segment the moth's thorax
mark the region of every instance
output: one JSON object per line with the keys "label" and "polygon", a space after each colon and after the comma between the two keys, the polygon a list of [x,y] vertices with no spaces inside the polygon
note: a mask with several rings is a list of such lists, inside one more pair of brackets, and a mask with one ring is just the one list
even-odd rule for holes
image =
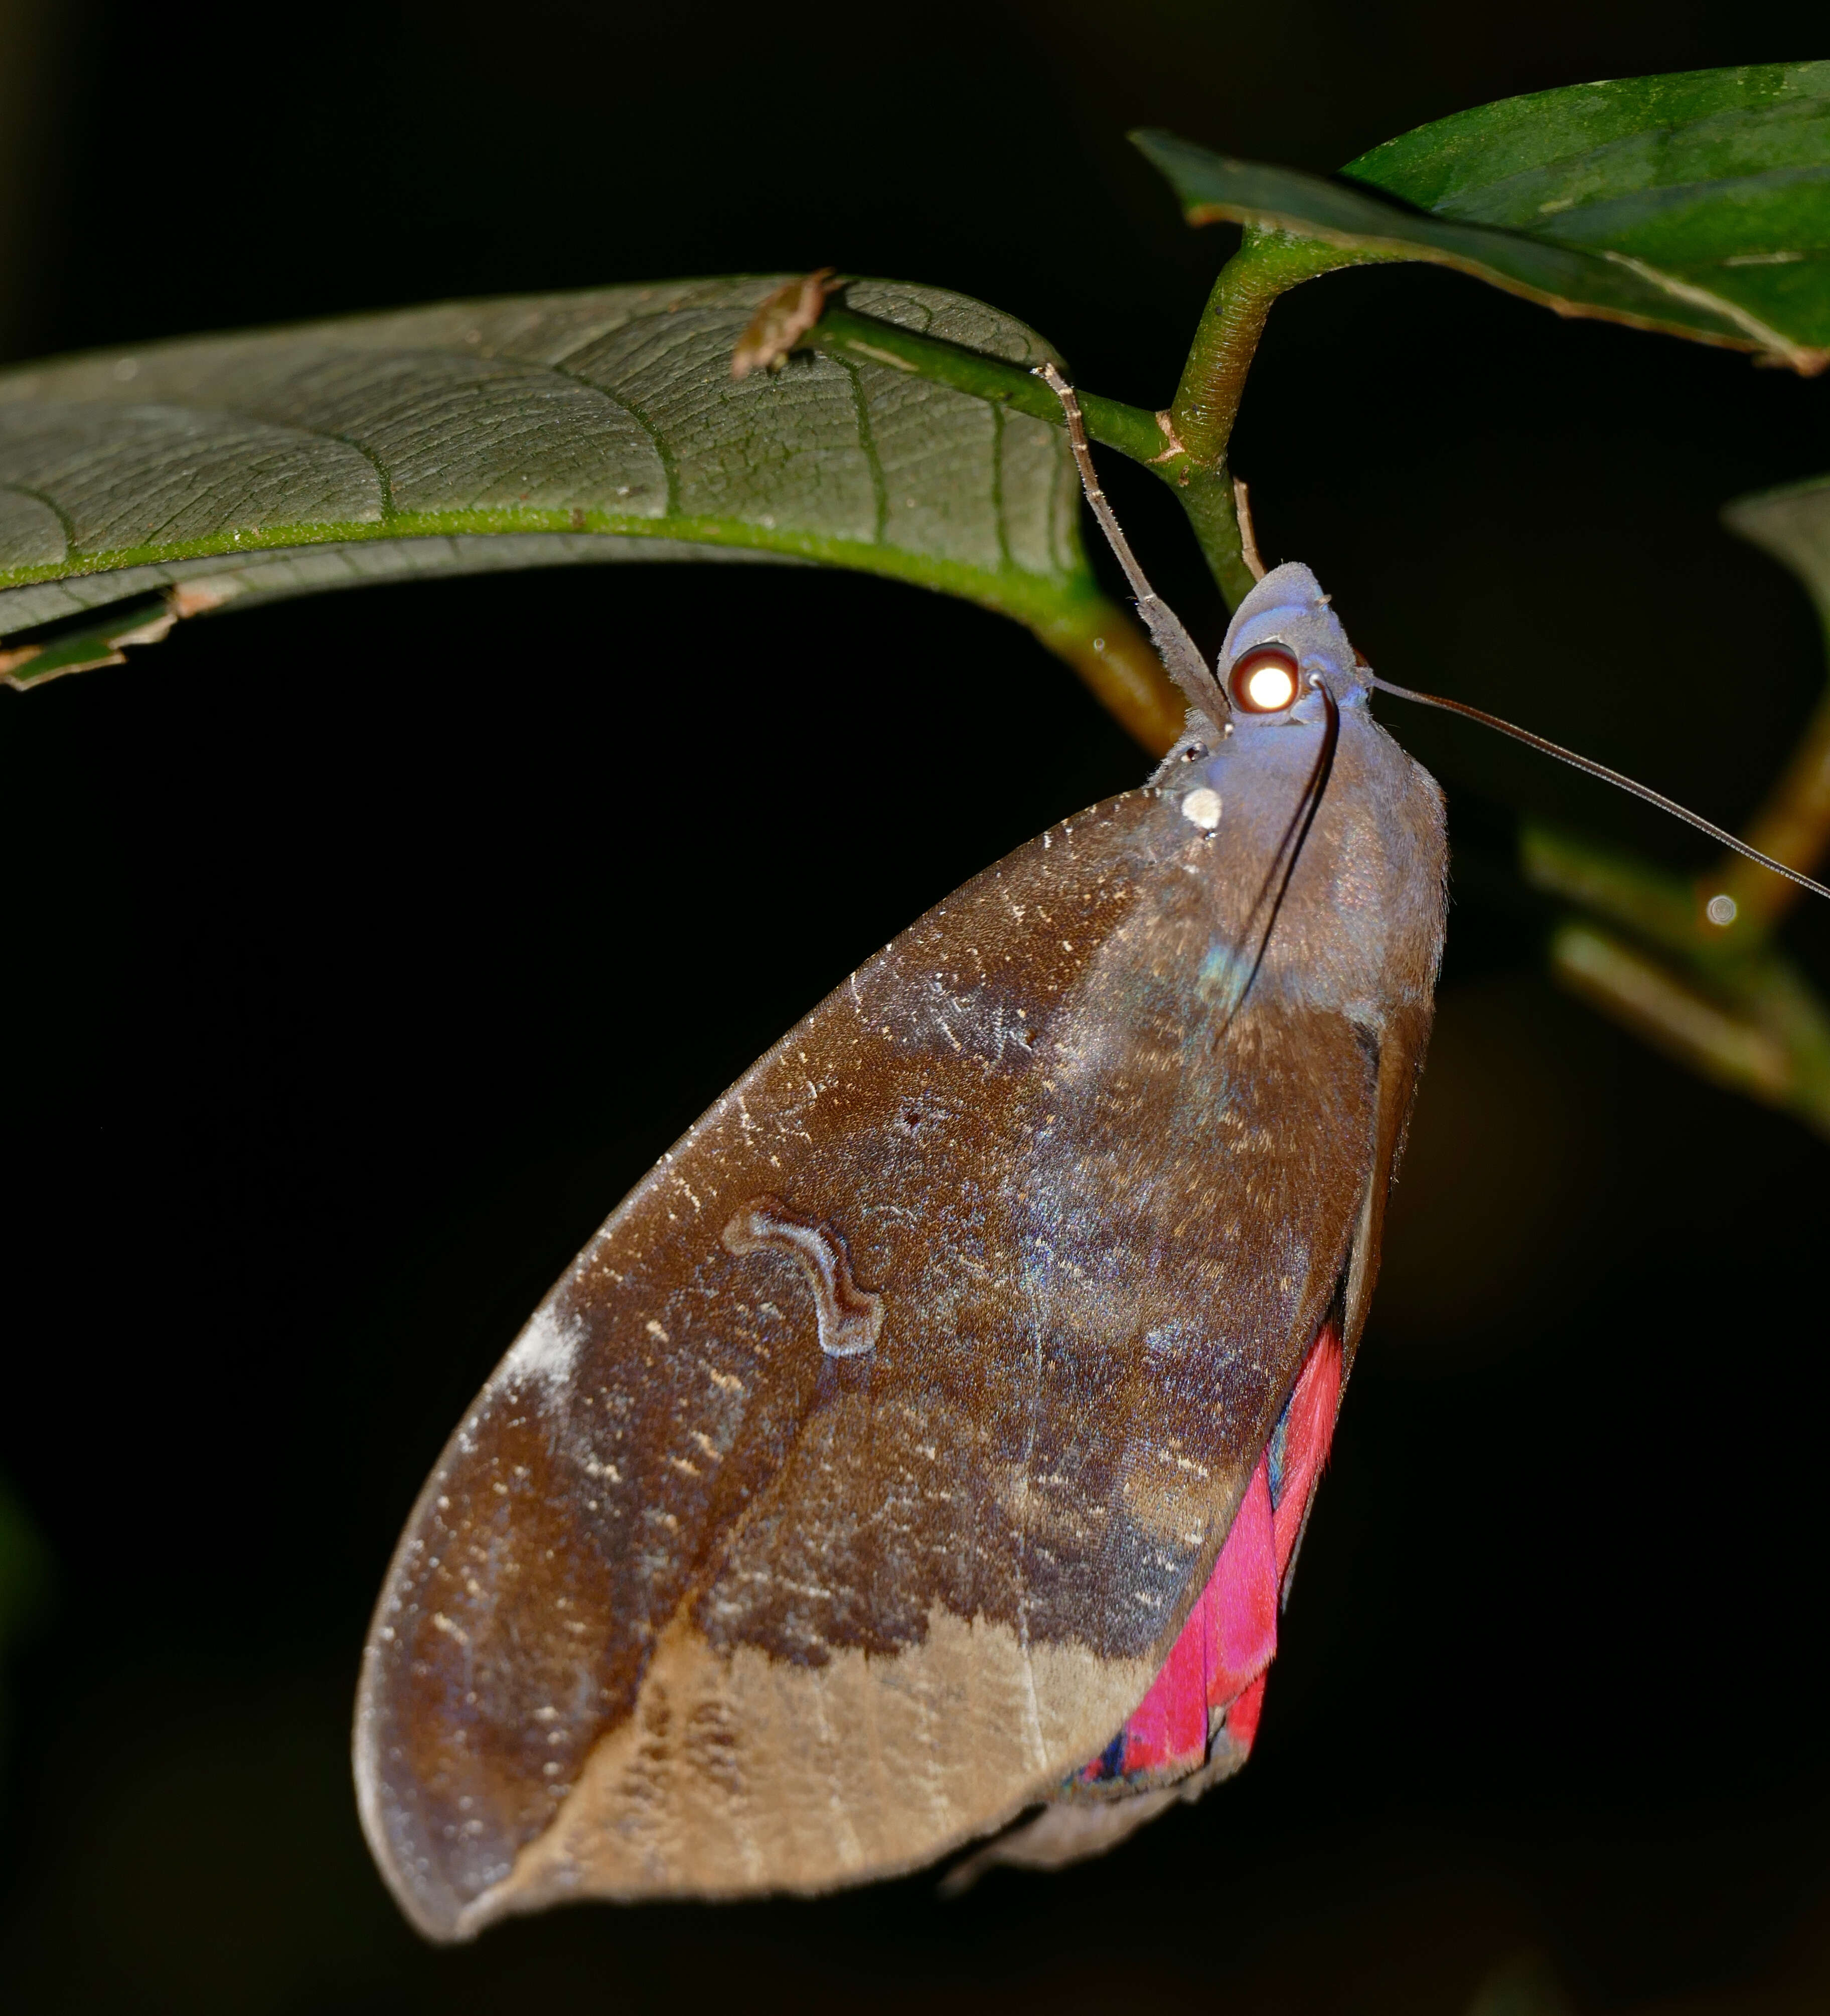
{"label": "moth's thorax", "polygon": [[1357,693],[1339,707],[1338,733],[1327,786],[1281,897],[1273,887],[1324,743],[1326,725],[1299,713],[1241,726],[1194,761],[1186,743],[1158,770],[1155,785],[1179,817],[1178,833],[1202,886],[1210,944],[1202,983],[1219,1013],[1270,919],[1264,907],[1274,901],[1277,912],[1252,993],[1265,1005],[1292,1000],[1346,1013],[1356,1021],[1383,1021],[1386,1005],[1427,999],[1433,985],[1442,925],[1445,855],[1440,794],[1432,779],[1377,724]]}

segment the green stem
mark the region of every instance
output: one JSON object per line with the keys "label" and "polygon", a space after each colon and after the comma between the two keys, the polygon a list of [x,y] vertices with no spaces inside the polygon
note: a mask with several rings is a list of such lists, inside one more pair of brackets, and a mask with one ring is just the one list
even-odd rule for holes
{"label": "green stem", "polygon": [[1202,469],[1186,455],[1177,457],[1169,473],[1216,583],[1230,609],[1236,609],[1255,585],[1255,577],[1246,563],[1231,474],[1223,460],[1217,470]]}
{"label": "green stem", "polygon": [[[1064,425],[1060,404],[1045,383],[1028,369],[949,341],[854,311],[834,302],[798,345],[858,362],[899,369],[1055,424]],[[1243,560],[1230,481],[1223,460],[1216,470],[1203,469],[1173,444],[1165,416],[1080,389],[1079,400],[1090,439],[1128,455],[1170,485],[1183,506],[1214,578],[1230,607],[1236,605],[1253,584]]]}
{"label": "green stem", "polygon": [[1520,867],[1527,882],[1688,961],[1722,948],[1720,932],[1705,938],[1694,891],[1683,878],[1578,837],[1527,820],[1521,829]]}
{"label": "green stem", "polygon": [[[1725,928],[1711,923],[1700,900],[1723,886],[1722,875],[1694,884],[1569,836],[1528,824],[1522,837],[1522,868],[1533,885],[1581,905],[1590,915],[1564,921],[1552,935],[1551,970],[1572,991],[1702,1077],[1789,1112],[1830,1138],[1830,1013],[1802,975],[1765,944],[1767,921],[1758,904],[1768,893],[1749,884],[1748,910]],[[1749,874],[1769,884],[1780,879],[1750,866]]]}
{"label": "green stem", "polygon": [[1785,1111],[1830,1138],[1830,1016],[1807,983],[1787,962],[1770,956],[1718,970],[1711,985],[1694,963],[1687,974],[1587,920],[1568,920],[1554,931],[1551,946],[1551,970],[1566,987],[1706,1079]]}
{"label": "green stem", "polygon": [[[1198,326],[1173,405],[1160,415],[1080,389],[1079,398],[1090,437],[1148,468],[1175,491],[1185,510],[1213,578],[1230,607],[1237,607],[1254,584],[1245,560],[1227,450],[1245,381],[1272,304],[1280,294],[1309,279],[1376,257],[1274,232],[1248,229],[1239,250],[1222,270]],[[1060,426],[1060,404],[1028,368],[852,310],[836,298],[796,346],[901,370]]]}
{"label": "green stem", "polygon": [[[1027,367],[848,309],[834,303],[798,346],[902,370],[1058,425],[1064,425],[1060,404],[1047,385]],[[1081,389],[1079,396],[1090,437],[1151,467],[1168,444],[1155,414]]]}
{"label": "green stem", "polygon": [[1197,469],[1216,475],[1224,473],[1227,450],[1245,380],[1271,308],[1278,296],[1307,280],[1364,261],[1366,255],[1282,232],[1247,228],[1239,250],[1221,270],[1201,319],[1168,417],[1174,440]]}
{"label": "green stem", "polygon": [[[1814,873],[1830,845],[1830,694],[1825,695],[1807,725],[1783,774],[1744,833],[1750,845],[1802,873]],[[1763,941],[1803,894],[1798,886],[1737,855],[1731,855],[1699,886],[1699,910],[1714,893],[1727,895],[1735,906],[1735,920],[1720,936],[1755,944]]]}

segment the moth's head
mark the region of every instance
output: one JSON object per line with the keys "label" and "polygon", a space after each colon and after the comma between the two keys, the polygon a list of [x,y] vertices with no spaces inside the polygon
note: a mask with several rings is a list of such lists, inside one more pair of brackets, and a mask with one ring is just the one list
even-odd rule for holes
{"label": "moth's head", "polygon": [[1304,565],[1292,561],[1266,573],[1240,605],[1233,618],[1219,657],[1216,673],[1234,708],[1231,721],[1235,729],[1265,724],[1320,720],[1324,709],[1312,682],[1320,678],[1340,706],[1360,700],[1368,688],[1356,653],[1312,572]]}

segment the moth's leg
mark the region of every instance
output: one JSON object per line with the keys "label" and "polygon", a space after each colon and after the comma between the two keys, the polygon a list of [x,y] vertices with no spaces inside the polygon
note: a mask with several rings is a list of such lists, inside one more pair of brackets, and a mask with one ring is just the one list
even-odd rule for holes
{"label": "moth's leg", "polygon": [[1133,592],[1138,608],[1167,671],[1197,709],[1216,721],[1230,710],[1227,698],[1181,621],[1155,592],[1135,556],[1100,485],[1088,445],[1083,418],[1073,388],[1050,362],[1035,368],[1061,401],[1072,448],[1086,499]]}
{"label": "moth's leg", "polygon": [[1264,579],[1266,571],[1258,549],[1251,511],[1248,485],[1243,480],[1235,477],[1233,484],[1237,518],[1241,537],[1241,557],[1255,581]]}

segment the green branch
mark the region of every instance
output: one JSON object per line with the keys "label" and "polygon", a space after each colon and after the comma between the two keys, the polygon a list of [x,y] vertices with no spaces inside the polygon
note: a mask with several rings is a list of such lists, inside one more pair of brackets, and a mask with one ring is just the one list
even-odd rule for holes
{"label": "green branch", "polygon": [[1221,268],[1198,327],[1169,416],[1174,438],[1197,470],[1218,474],[1224,471],[1229,445],[1246,379],[1272,306],[1281,294],[1308,280],[1364,261],[1363,254],[1282,232],[1247,229],[1237,253]]}
{"label": "green branch", "polygon": [[[1028,368],[833,304],[797,345],[852,360],[888,366],[1056,424],[1064,424],[1060,404],[1046,385]],[[1156,414],[1081,389],[1079,397],[1090,438],[1154,468],[1169,445]]]}
{"label": "green branch", "polygon": [[[1744,837],[1757,850],[1803,872],[1813,873],[1830,849],[1830,693],[1819,704],[1771,795],[1749,823]],[[1727,895],[1736,909],[1731,934],[1753,941],[1763,941],[1803,894],[1797,885],[1736,855],[1731,855],[1710,878],[1713,887]]]}
{"label": "green branch", "polygon": [[[1244,563],[1230,477],[1223,455],[1217,466],[1205,469],[1176,444],[1168,417],[1081,389],[1078,394],[1091,440],[1124,454],[1169,484],[1183,506],[1217,585],[1230,605],[1234,607],[1252,585],[1252,576]],[[833,304],[795,346],[816,349],[834,356],[898,369],[1059,426],[1064,424],[1058,401],[1029,368]]]}
{"label": "green branch", "polygon": [[[1802,974],[1770,944],[1770,919],[1720,909],[1728,876],[1720,871],[1690,882],[1572,837],[1529,825],[1522,836],[1521,865],[1527,880],[1587,913],[1560,923],[1549,946],[1552,974],[1571,991],[1706,1078],[1791,1114],[1830,1137],[1830,1013]],[[1750,864],[1749,873],[1769,884],[1780,880]]]}
{"label": "green branch", "polygon": [[[1245,382],[1271,307],[1279,295],[1306,280],[1362,261],[1367,255],[1277,231],[1248,230],[1240,250],[1223,267],[1198,326],[1173,406],[1157,414],[1080,389],[1079,398],[1090,437],[1148,468],[1174,491],[1183,507],[1216,585],[1230,607],[1237,607],[1254,583],[1244,555],[1227,451]],[[1058,402],[1028,368],[859,313],[834,302],[796,346],[903,371],[1058,425],[1062,423]]]}

